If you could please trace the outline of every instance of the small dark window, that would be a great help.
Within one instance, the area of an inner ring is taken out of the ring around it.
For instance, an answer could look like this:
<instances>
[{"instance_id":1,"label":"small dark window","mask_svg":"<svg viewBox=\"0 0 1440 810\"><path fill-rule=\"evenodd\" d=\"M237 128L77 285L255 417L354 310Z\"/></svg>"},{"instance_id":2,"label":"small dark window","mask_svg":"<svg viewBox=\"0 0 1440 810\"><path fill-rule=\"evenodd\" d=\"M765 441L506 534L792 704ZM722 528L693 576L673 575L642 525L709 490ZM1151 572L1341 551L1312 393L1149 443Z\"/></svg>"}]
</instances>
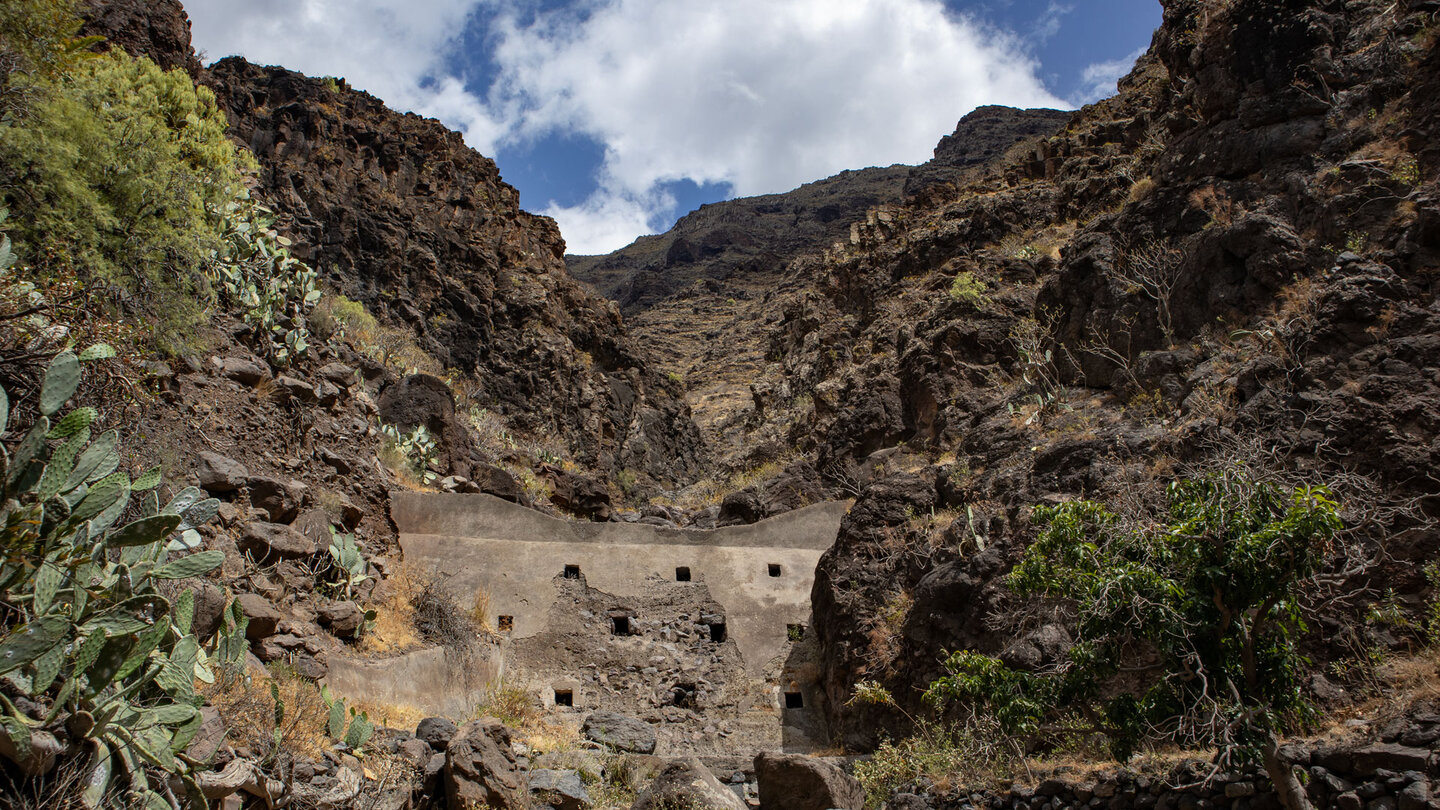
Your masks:
<instances>
[{"instance_id":1,"label":"small dark window","mask_svg":"<svg viewBox=\"0 0 1440 810\"><path fill-rule=\"evenodd\" d=\"M711 641L717 643L721 643L725 641L727 637L727 628L725 622L715 622L708 625Z\"/></svg>"},{"instance_id":2,"label":"small dark window","mask_svg":"<svg viewBox=\"0 0 1440 810\"><path fill-rule=\"evenodd\" d=\"M768 564L768 575L771 577L781 577L781 564L770 563L772 564Z\"/></svg>"},{"instance_id":3,"label":"small dark window","mask_svg":"<svg viewBox=\"0 0 1440 810\"><path fill-rule=\"evenodd\" d=\"M785 709L804 709L804 702L802 694L799 691L785 692Z\"/></svg>"},{"instance_id":4,"label":"small dark window","mask_svg":"<svg viewBox=\"0 0 1440 810\"><path fill-rule=\"evenodd\" d=\"M612 635L625 636L631 635L632 631L631 621L629 617L620 616L612 618Z\"/></svg>"},{"instance_id":5,"label":"small dark window","mask_svg":"<svg viewBox=\"0 0 1440 810\"><path fill-rule=\"evenodd\" d=\"M694 684L680 683L675 686L672 690L672 697L671 704L679 708L695 708L695 700L696 688Z\"/></svg>"},{"instance_id":6,"label":"small dark window","mask_svg":"<svg viewBox=\"0 0 1440 810\"><path fill-rule=\"evenodd\" d=\"M691 582L691 572L689 567L682 567L684 566L675 568L675 578L677 582Z\"/></svg>"},{"instance_id":7,"label":"small dark window","mask_svg":"<svg viewBox=\"0 0 1440 810\"><path fill-rule=\"evenodd\" d=\"M513 630L514 620L513 616L509 615L500 615L498 618L498 630L502 633L508 633Z\"/></svg>"},{"instance_id":8,"label":"small dark window","mask_svg":"<svg viewBox=\"0 0 1440 810\"><path fill-rule=\"evenodd\" d=\"M569 689L554 689L555 706L564 706L568 707L573 706L573 691Z\"/></svg>"},{"instance_id":9,"label":"small dark window","mask_svg":"<svg viewBox=\"0 0 1440 810\"><path fill-rule=\"evenodd\" d=\"M580 565L569 564L564 566L564 578L569 579L580 579Z\"/></svg>"},{"instance_id":10,"label":"small dark window","mask_svg":"<svg viewBox=\"0 0 1440 810\"><path fill-rule=\"evenodd\" d=\"M805 626L802 624L787 624L787 636L790 641L798 641L804 638L805 630Z\"/></svg>"}]
</instances>

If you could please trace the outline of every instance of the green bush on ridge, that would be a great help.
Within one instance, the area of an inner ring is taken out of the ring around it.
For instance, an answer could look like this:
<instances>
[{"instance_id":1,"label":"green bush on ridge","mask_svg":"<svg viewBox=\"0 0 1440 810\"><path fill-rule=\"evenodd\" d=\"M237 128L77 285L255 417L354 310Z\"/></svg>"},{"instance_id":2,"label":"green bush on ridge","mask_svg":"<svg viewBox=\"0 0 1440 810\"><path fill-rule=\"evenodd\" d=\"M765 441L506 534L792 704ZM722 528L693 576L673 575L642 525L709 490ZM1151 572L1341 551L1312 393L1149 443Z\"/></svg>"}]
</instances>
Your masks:
<instances>
[{"instance_id":1,"label":"green bush on ridge","mask_svg":"<svg viewBox=\"0 0 1440 810\"><path fill-rule=\"evenodd\" d=\"M21 258L41 274L73 272L86 282L114 285L140 310L163 317L162 331L179 329L197 320L209 296L200 265L222 246L222 217L218 214L244 191L243 176L255 166L248 153L237 150L225 136L226 121L209 89L197 87L184 71L165 72L148 60L113 51L87 59L48 81L24 118L0 124L0 187L12 211L16 241L27 247Z\"/></svg>"}]
</instances>

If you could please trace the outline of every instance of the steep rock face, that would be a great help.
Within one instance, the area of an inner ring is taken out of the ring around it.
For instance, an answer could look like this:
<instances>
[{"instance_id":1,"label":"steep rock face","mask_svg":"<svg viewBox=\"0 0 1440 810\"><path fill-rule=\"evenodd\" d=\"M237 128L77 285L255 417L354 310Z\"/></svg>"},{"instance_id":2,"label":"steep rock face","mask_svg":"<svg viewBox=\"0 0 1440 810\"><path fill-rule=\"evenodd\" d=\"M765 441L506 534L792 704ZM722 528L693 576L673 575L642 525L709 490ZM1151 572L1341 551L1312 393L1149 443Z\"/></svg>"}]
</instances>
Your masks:
<instances>
[{"instance_id":1,"label":"steep rock face","mask_svg":"<svg viewBox=\"0 0 1440 810\"><path fill-rule=\"evenodd\" d=\"M563 242L552 220L519 210L517 192L501 180L493 162L465 146L460 136L432 120L388 110L379 100L336 83L230 57L208 68L206 79L231 117L233 137L253 152L261 164L260 194L278 213L280 227L296 241L295 252L323 272L332 285L385 319L414 330L422 346L449 367L476 375L484 389L477 398L525 428L558 433L581 463L606 470L629 468L667 481L690 477L703 454L698 434L672 384L651 369L623 327L613 306L588 294L564 272Z\"/></svg>"},{"instance_id":2,"label":"steep rock face","mask_svg":"<svg viewBox=\"0 0 1440 810\"><path fill-rule=\"evenodd\" d=\"M901 165L848 171L785 192L708 204L682 218L665 234L642 237L623 249L601 256L566 256L567 265L574 276L595 286L601 293L619 302L626 316L637 314L699 281L716 291L723 285L763 291L775 281L791 259L848 238L852 224L873 207L898 203L905 197L958 179L965 168L994 160L1019 140L1056 131L1071 114L1060 110L984 106L961 118L954 132L941 140L931 161L915 167Z\"/></svg>"},{"instance_id":3,"label":"steep rock face","mask_svg":"<svg viewBox=\"0 0 1440 810\"><path fill-rule=\"evenodd\" d=\"M929 200L954 192L954 184L1026 139L1054 132L1071 114L1059 111L982 107L965 116L935 150L935 158L919 167L896 166L849 171L788 192L707 205L680 220L667 234L644 237L620 251L601 257L566 256L570 271L620 303L631 329L668 371L685 380L688 398L707 441L729 470L741 470L775 460L784 441L783 430L767 430L764 435L746 435L751 405L780 412L791 403L787 383L771 374L772 357L765 343L767 328L782 319L782 302L813 287L812 275L790 272L795 261L828 249L842 249L870 226L891 228L894 211L910 190Z\"/></svg>"},{"instance_id":4,"label":"steep rock face","mask_svg":"<svg viewBox=\"0 0 1440 810\"><path fill-rule=\"evenodd\" d=\"M108 45L121 47L128 53L147 56L164 69L182 68L192 76L199 76L202 67L192 51L189 18L178 0L86 0L79 9L85 21L80 33L85 36L104 36Z\"/></svg>"},{"instance_id":5,"label":"steep rock face","mask_svg":"<svg viewBox=\"0 0 1440 810\"><path fill-rule=\"evenodd\" d=\"M992 105L977 108L962 118L953 133L942 138L935 148L933 159L909 171L904 187L905 196L920 195L941 184L954 184L963 180L964 169L996 160L1019 141L1032 137L1052 135L1070 119L1072 112L1048 109L1021 109Z\"/></svg>"},{"instance_id":6,"label":"steep rock face","mask_svg":"<svg viewBox=\"0 0 1440 810\"><path fill-rule=\"evenodd\" d=\"M861 223L851 247L795 261L790 283L808 287L786 299L767 351L783 368L774 388L806 404L786 434L823 475L861 495L834 548L821 560L812 597L832 729L848 745L863 746L897 716L887 710L845 705L857 680L877 678L913 710L947 650L974 649L1042 663L1065 633L1016 615L1002 579L1032 537L1030 506L1080 497L1160 504L1170 478L1239 461L1286 482L1331 482L1346 506L1345 592L1390 589L1417 603L1428 593L1418 565L1437 554L1433 470L1440 461L1440 382L1427 355L1440 345L1435 268L1440 261L1439 151L1434 145L1440 83L1430 3L1236 1L1225 5L1173 0L1151 47L1116 97L1081 111L1064 131L980 171L949 194L920 196L890 218ZM1337 607L1321 617L1309 643L1318 664L1342 653L1326 640L1350 634L1378 646L1405 644Z\"/></svg>"}]
</instances>

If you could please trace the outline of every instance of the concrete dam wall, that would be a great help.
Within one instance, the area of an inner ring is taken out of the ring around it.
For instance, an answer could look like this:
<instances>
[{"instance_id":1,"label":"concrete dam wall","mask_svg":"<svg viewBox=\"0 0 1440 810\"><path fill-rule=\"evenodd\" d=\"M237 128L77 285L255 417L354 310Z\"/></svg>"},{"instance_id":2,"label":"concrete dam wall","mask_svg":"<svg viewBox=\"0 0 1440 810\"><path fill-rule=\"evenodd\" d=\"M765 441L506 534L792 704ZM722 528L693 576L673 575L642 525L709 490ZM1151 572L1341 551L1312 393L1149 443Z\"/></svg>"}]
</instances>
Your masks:
<instances>
[{"instance_id":1,"label":"concrete dam wall","mask_svg":"<svg viewBox=\"0 0 1440 810\"><path fill-rule=\"evenodd\" d=\"M812 638L806 631L816 563L834 541L849 503L824 502L754 524L710 530L671 529L642 524L581 522L557 519L488 495L394 492L390 509L407 563L435 571L460 603L469 606L480 592L488 598L489 622L500 638L462 663L431 649L379 661L331 661L329 682L342 694L414 706L428 712L463 716L495 681L521 685L545 703L581 712L602 709L634 715L654 725L663 752L714 754L771 749L804 750L824 744Z\"/></svg>"},{"instance_id":2,"label":"concrete dam wall","mask_svg":"<svg viewBox=\"0 0 1440 810\"><path fill-rule=\"evenodd\" d=\"M482 588L490 597L492 627L510 626L514 639L528 638L540 632L559 594L556 579L582 578L589 587L619 597L640 596L660 584L686 581L708 587L711 596L725 607L727 635L735 639L748 671L757 677L782 650L794 625L807 623L815 568L821 554L833 544L848 504L840 501L818 504L754 524L710 530L667 529L638 524L573 522L554 518L488 495L411 493L394 493L391 510L406 560L436 568L458 595L471 597Z\"/></svg>"}]
</instances>

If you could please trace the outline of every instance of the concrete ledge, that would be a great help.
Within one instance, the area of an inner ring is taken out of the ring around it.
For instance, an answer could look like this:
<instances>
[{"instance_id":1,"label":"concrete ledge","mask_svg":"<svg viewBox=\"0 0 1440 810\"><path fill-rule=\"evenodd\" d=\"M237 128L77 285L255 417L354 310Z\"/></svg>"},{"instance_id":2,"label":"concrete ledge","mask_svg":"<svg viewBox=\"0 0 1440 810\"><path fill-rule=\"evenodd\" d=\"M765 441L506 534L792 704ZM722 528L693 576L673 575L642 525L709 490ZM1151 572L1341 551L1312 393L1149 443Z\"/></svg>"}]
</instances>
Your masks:
<instances>
[{"instance_id":1,"label":"concrete ledge","mask_svg":"<svg viewBox=\"0 0 1440 810\"><path fill-rule=\"evenodd\" d=\"M710 530L661 528L642 524L584 522L558 519L487 494L391 492L391 516L400 533L541 542L586 543L626 545L689 545L810 549L823 551L833 545L840 523L850 506L844 501L823 502L752 524Z\"/></svg>"}]
</instances>

